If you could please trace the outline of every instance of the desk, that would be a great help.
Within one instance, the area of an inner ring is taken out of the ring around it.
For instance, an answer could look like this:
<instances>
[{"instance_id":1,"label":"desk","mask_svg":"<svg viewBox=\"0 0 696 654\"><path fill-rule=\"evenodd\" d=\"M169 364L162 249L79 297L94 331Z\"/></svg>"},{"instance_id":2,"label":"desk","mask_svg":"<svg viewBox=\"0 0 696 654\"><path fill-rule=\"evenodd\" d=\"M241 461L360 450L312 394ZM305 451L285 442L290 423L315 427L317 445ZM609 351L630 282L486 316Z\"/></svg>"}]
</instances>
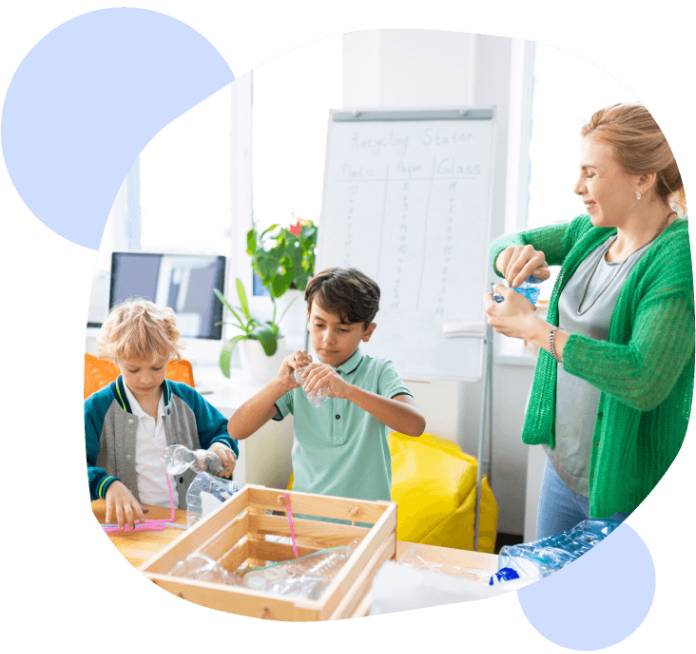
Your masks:
<instances>
[{"instance_id":1,"label":"desk","mask_svg":"<svg viewBox=\"0 0 696 654\"><path fill-rule=\"evenodd\" d=\"M446 566L450 565L492 572L497 569L497 556L486 553L398 541L396 561L415 552L427 562ZM182 530L173 527L160 531L155 531L124 533L112 532L108 534L111 541L124 557L135 567L139 567L163 548L182 534ZM147 517L152 519L169 518L169 509L161 507L145 506ZM105 522L105 500L92 501L92 511L100 523ZM187 510L176 510L176 523L186 525Z\"/></svg>"}]
</instances>

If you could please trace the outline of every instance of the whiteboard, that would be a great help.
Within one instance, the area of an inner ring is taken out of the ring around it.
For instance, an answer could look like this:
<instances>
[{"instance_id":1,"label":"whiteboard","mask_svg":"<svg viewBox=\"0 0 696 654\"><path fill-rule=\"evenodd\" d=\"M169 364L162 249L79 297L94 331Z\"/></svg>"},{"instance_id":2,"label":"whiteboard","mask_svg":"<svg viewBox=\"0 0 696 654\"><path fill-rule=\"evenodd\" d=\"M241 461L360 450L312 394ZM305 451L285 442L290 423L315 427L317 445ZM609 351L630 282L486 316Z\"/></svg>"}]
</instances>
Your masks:
<instances>
[{"instance_id":1,"label":"whiteboard","mask_svg":"<svg viewBox=\"0 0 696 654\"><path fill-rule=\"evenodd\" d=\"M483 325L483 296L489 277L487 251L490 240L494 112L492 108L464 109L365 111L330 111L316 271L332 266L357 268L377 281L381 290L380 310L376 318L377 328L370 342L361 346L370 355L390 359L404 377L411 379L479 379L482 372L482 338L446 338L442 325L455 320Z\"/></svg>"}]
</instances>

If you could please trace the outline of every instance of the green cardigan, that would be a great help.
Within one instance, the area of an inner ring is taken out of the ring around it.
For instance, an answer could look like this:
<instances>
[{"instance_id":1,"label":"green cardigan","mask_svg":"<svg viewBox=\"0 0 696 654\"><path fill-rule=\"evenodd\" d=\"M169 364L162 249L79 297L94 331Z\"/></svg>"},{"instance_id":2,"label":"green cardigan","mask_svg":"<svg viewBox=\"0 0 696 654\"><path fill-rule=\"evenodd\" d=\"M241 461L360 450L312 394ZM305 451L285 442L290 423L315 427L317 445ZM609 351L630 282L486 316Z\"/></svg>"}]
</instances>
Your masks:
<instances>
[{"instance_id":1,"label":"green cardigan","mask_svg":"<svg viewBox=\"0 0 696 654\"><path fill-rule=\"evenodd\" d=\"M613 311L607 340L597 340L578 334L571 334L563 351L563 365L566 371L589 382L601 391L596 416L590 465L590 517L608 517L617 512L630 512L638 506L662 477L680 449L688 423L694 382L694 296L687 221L680 218L666 229L638 261L625 280ZM586 214L568 223L528 230L519 234L502 236L491 245L489 252L494 269L497 257L507 246L528 244L544 252L549 265L562 265L550 299L547 321L558 326L558 299L568 280L587 255L616 230L594 227ZM521 439L528 444L545 444L553 448L555 443L556 382L557 364L548 352L540 349Z\"/></svg>"}]
</instances>

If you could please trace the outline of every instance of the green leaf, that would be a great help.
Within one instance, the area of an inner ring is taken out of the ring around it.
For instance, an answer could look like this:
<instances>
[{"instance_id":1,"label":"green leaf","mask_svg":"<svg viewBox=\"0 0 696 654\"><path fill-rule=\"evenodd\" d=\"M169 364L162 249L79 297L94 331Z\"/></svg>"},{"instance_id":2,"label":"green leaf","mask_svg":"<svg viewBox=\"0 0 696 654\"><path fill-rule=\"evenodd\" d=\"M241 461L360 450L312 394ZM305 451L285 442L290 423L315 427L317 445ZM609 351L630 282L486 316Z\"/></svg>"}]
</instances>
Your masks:
<instances>
[{"instance_id":1,"label":"green leaf","mask_svg":"<svg viewBox=\"0 0 696 654\"><path fill-rule=\"evenodd\" d=\"M259 252L254 263L254 269L261 279L262 283L266 286L270 283L277 268L278 263L276 258L271 254L267 252Z\"/></svg>"},{"instance_id":2,"label":"green leaf","mask_svg":"<svg viewBox=\"0 0 696 654\"><path fill-rule=\"evenodd\" d=\"M244 330L244 325L245 323L235 309L227 300L222 293L218 289L214 289L214 292L218 300L228 309L235 319L236 319L237 323L232 323L240 329Z\"/></svg>"},{"instance_id":3,"label":"green leaf","mask_svg":"<svg viewBox=\"0 0 696 654\"><path fill-rule=\"evenodd\" d=\"M231 361L234 350L238 342L249 337L245 334L241 334L234 337L225 343L221 349L219 357L219 366L223 374L226 378L230 378L231 370Z\"/></svg>"},{"instance_id":4,"label":"green leaf","mask_svg":"<svg viewBox=\"0 0 696 654\"><path fill-rule=\"evenodd\" d=\"M248 321L252 321L253 319L249 309L248 301L246 293L244 286L242 282L238 277L235 281L236 285L236 288L240 303L240 307L245 317Z\"/></svg>"},{"instance_id":5,"label":"green leaf","mask_svg":"<svg viewBox=\"0 0 696 654\"><path fill-rule=\"evenodd\" d=\"M267 356L272 356L277 351L278 341L278 335L268 326L264 325L256 328L251 336L260 342L264 351Z\"/></svg>"},{"instance_id":6,"label":"green leaf","mask_svg":"<svg viewBox=\"0 0 696 654\"><path fill-rule=\"evenodd\" d=\"M256 230L253 228L247 232L246 239L246 253L251 256L253 256L257 249L257 239Z\"/></svg>"},{"instance_id":7,"label":"green leaf","mask_svg":"<svg viewBox=\"0 0 696 654\"><path fill-rule=\"evenodd\" d=\"M278 228L278 224L273 224L271 225L261 232L260 236L261 240L265 235L274 230Z\"/></svg>"},{"instance_id":8,"label":"green leaf","mask_svg":"<svg viewBox=\"0 0 696 654\"><path fill-rule=\"evenodd\" d=\"M272 295L276 298L280 297L289 289L292 282L292 270L288 271L290 272L278 276L273 280L271 289Z\"/></svg>"},{"instance_id":9,"label":"green leaf","mask_svg":"<svg viewBox=\"0 0 696 654\"><path fill-rule=\"evenodd\" d=\"M276 337L280 337L280 332L279 325L275 322L267 319L266 323Z\"/></svg>"}]
</instances>

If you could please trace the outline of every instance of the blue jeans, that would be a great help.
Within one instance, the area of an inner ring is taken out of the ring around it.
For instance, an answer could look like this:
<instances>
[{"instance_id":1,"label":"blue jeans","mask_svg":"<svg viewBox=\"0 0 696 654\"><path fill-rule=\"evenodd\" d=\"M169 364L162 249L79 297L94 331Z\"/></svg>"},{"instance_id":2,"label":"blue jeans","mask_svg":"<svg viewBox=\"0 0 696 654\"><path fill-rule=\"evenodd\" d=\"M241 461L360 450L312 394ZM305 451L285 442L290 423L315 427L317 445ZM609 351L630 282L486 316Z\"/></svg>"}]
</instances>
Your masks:
<instances>
[{"instance_id":1,"label":"blue jeans","mask_svg":"<svg viewBox=\"0 0 696 654\"><path fill-rule=\"evenodd\" d=\"M589 518L589 498L575 493L560 479L551 462L547 459L539 498L537 522L537 539L557 534L570 529L583 520ZM617 513L610 517L615 520L622 521L627 517L628 513Z\"/></svg>"}]
</instances>

